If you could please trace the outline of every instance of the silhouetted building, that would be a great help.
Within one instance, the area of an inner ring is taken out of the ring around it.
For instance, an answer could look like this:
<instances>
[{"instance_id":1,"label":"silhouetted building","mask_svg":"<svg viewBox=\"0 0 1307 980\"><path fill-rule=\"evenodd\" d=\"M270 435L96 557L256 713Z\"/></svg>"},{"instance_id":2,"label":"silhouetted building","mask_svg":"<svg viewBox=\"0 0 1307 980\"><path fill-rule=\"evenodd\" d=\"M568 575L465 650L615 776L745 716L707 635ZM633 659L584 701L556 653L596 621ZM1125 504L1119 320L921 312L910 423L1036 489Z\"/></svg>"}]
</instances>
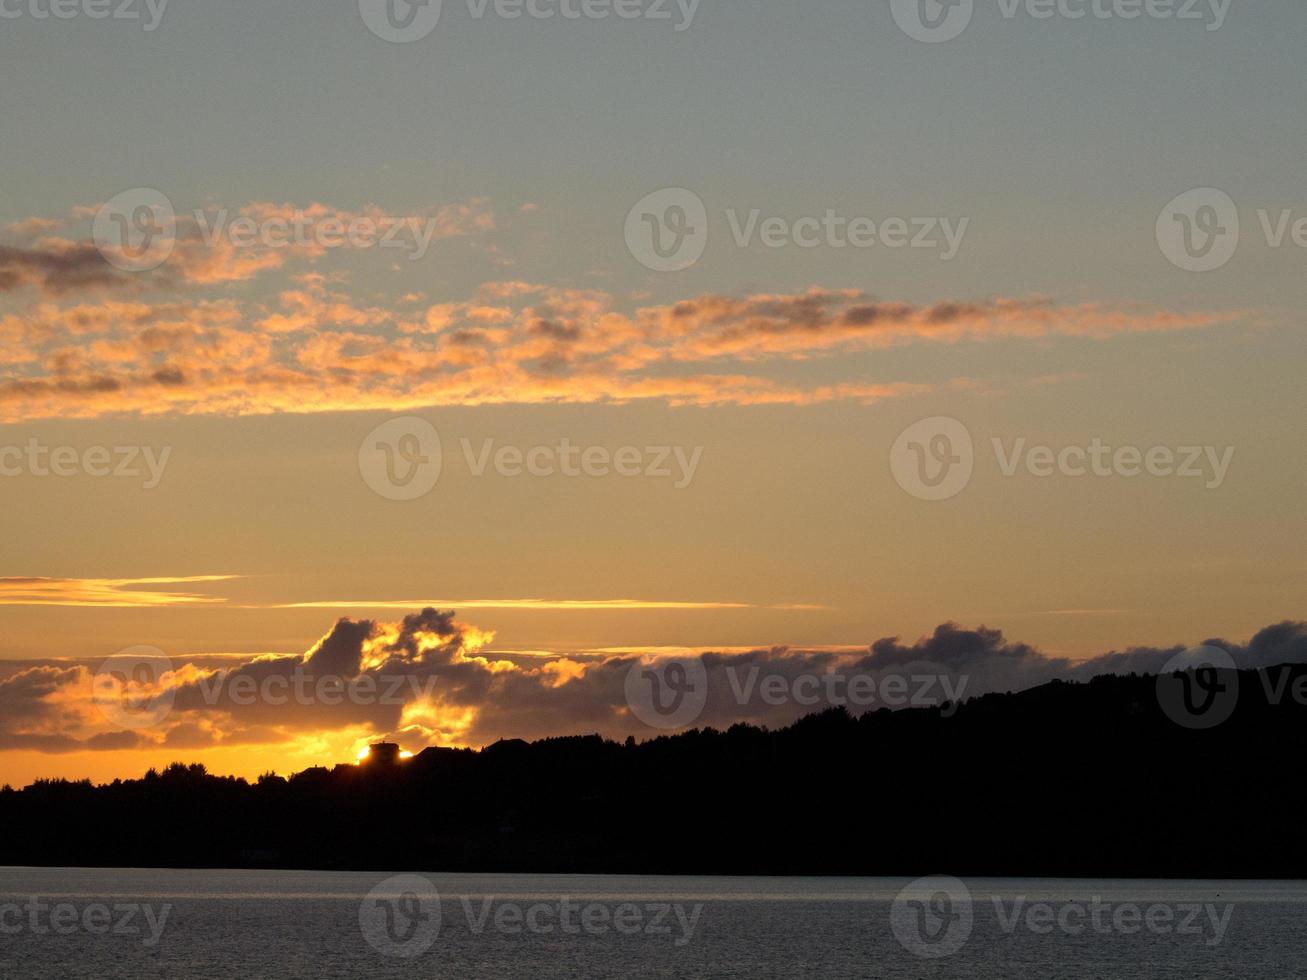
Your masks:
<instances>
[{"instance_id":1,"label":"silhouetted building","mask_svg":"<svg viewBox=\"0 0 1307 980\"><path fill-rule=\"evenodd\" d=\"M363 762L368 765L394 765L399 762L401 750L399 744L382 742L370 746L368 755L364 758Z\"/></svg>"}]
</instances>

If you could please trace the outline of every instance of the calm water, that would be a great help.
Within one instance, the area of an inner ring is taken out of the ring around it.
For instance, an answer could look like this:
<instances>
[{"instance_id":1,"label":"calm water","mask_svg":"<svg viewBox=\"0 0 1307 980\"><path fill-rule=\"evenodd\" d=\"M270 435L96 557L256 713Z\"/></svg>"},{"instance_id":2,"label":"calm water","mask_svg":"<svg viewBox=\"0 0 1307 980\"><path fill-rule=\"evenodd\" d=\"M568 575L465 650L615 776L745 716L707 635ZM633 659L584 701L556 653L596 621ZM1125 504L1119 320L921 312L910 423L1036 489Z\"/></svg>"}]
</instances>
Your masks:
<instances>
[{"instance_id":1,"label":"calm water","mask_svg":"<svg viewBox=\"0 0 1307 980\"><path fill-rule=\"evenodd\" d=\"M0 869L0 976L22 978L350 978L431 977L539 980L558 977L796 978L1096 978L1226 978L1279 980L1297 973L1307 945L1307 883L1004 880L930 881L904 892L907 881L880 879L769 879L484 875L427 875L423 878L354 873L27 869Z\"/></svg>"}]
</instances>

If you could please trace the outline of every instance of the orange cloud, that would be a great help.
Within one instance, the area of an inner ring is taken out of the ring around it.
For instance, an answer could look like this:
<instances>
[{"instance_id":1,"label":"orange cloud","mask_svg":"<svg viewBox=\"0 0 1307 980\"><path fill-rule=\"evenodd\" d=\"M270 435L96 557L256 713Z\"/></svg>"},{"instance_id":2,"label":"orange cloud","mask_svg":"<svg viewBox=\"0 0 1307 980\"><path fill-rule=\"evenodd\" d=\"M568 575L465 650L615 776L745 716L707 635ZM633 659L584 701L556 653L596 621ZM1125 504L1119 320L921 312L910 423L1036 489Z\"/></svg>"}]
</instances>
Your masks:
<instances>
[{"instance_id":1,"label":"orange cloud","mask_svg":"<svg viewBox=\"0 0 1307 980\"><path fill-rule=\"evenodd\" d=\"M141 586L207 583L233 580L237 576L225 575L205 575L170 578L100 579L27 577L0 577L0 606L33 606L38 605L136 608L217 603L227 601L220 598L193 593L142 589Z\"/></svg>"},{"instance_id":2,"label":"orange cloud","mask_svg":"<svg viewBox=\"0 0 1307 980\"><path fill-rule=\"evenodd\" d=\"M419 607L438 607L488 609L555 610L582 611L647 610L726 610L759 608L751 604L738 602L671 601L626 599L527 599L422 600L400 601L389 600L375 601L348 600L338 601L318 601L283 604L273 608L296 608L398 610ZM819 607L785 606L790 609Z\"/></svg>"},{"instance_id":3,"label":"orange cloud","mask_svg":"<svg viewBox=\"0 0 1307 980\"><path fill-rule=\"evenodd\" d=\"M244 763L256 772L288 761L326 762L351 760L371 740L395 741L413 753L428 745L478 746L503 738L598 732L609 737L660 734L632 712L632 672L670 656L692 660L703 677L696 714L682 724L723 728L740 721L779 726L826 705L860 711L924 703L906 698L907 680L935 706L996 691L1023 690L1057 678L1085 681L1101 674L1158 673L1184 648L1133 647L1074 662L1010 639L997 629L945 623L912 642L889 636L858 647L609 650L569 655L492 653L493 634L458 621L452 613L428 608L395 622L341 619L305 653L244 658L182 657L153 664L147 678L132 665L71 661L0 665L0 750L53 754L130 752L141 758L164 751L204 756L245 746ZM1244 645L1212 640L1248 668L1307 662L1307 622L1270 624ZM765 695L758 680L766 676L797 695L801 682L818 700ZM899 680L897 701L874 694L890 677ZM877 681L853 701L853 678ZM916 683L934 678L929 690Z\"/></svg>"},{"instance_id":4,"label":"orange cloud","mask_svg":"<svg viewBox=\"0 0 1307 980\"><path fill-rule=\"evenodd\" d=\"M1189 314L1003 298L924 305L877 301L853 289L731 297L712 295L622 313L609 293L508 282L487 284L469 302L436 304L417 316L355 303L345 293L327 290L326 277L312 276L280 294L278 310L226 300L191 305L121 302L60 307L50 302L0 320L0 348L17 350L16 371L0 382L0 421L113 414L259 414L365 410L401 411L441 405L660 402L675 405L806 405L836 401L872 402L927 393L938 383L847 380L817 383L787 380L783 369L794 362L910 344L951 344L1064 337L1091 338L1197 329L1232 321L1233 314Z\"/></svg>"}]
</instances>

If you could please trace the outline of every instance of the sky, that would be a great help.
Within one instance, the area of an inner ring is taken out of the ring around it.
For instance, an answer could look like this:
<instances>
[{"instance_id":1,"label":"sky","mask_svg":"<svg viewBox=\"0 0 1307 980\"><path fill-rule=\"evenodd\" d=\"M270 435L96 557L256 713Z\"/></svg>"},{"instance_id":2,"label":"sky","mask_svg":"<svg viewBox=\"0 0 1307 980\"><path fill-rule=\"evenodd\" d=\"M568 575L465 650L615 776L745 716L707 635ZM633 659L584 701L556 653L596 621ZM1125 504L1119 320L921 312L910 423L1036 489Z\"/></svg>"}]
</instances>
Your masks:
<instances>
[{"instance_id":1,"label":"sky","mask_svg":"<svg viewBox=\"0 0 1307 980\"><path fill-rule=\"evenodd\" d=\"M785 673L902 665L872 646L888 639L982 688L1030 684L1128 650L1173 651L1224 638L1232 651L1296 649L1262 633L1303 618L1303 309L1307 239L1301 58L1307 12L1296 0L1185 3L843 0L806 6L769 1L595 4L337 0L313 5L73 0L0 1L0 162L0 780L130 776L178 758L245 775L353 760L368 742L391 737L409 749L588 731L650 735L618 678L634 664L693 654L760 658ZM385 670L439 682L382 711L332 711L317 702L254 715L195 694L201 679L328 664L348 678ZM168 718L134 729L105 716L91 690L107 657L145 647L168 659ZM762 712L742 697L707 720L788 720L802 704ZM1012 680L1011 659L1040 665Z\"/></svg>"}]
</instances>

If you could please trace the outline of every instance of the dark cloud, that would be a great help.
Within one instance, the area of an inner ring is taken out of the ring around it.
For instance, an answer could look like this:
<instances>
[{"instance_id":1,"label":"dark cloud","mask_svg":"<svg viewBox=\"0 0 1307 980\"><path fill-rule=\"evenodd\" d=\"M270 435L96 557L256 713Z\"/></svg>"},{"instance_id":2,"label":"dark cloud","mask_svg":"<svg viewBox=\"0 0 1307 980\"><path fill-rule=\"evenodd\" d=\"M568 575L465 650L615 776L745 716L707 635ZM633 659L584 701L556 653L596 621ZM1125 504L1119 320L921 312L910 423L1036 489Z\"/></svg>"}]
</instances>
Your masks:
<instances>
[{"instance_id":1,"label":"dark cloud","mask_svg":"<svg viewBox=\"0 0 1307 980\"><path fill-rule=\"evenodd\" d=\"M136 732L124 731L101 733L82 739L60 734L38 734L16 733L0 730L0 751L19 750L35 751L50 754L67 754L76 752L128 750L146 747L151 743Z\"/></svg>"},{"instance_id":2,"label":"dark cloud","mask_svg":"<svg viewBox=\"0 0 1307 980\"><path fill-rule=\"evenodd\" d=\"M333 673L348 677L355 677L361 668L362 643L371 636L375 629L375 624L370 621L357 622L346 619L340 619L330 633L325 637L307 654L306 663L310 669L324 673Z\"/></svg>"},{"instance_id":3,"label":"dark cloud","mask_svg":"<svg viewBox=\"0 0 1307 980\"><path fill-rule=\"evenodd\" d=\"M350 730L390 738L415 751L428 744L487 744L503 737L538 738L551 735L596 732L612 737L659 734L641 722L627 702L627 677L643 658L631 655L500 658L482 649L489 637L446 612L428 608L394 623L342 618L305 655L257 657L244 661L213 657L179 658L172 710L156 729L135 733L113 732L88 704L86 694L95 663L14 664L0 674L0 748L63 752L165 745L181 749L234 744L277 744L299 735ZM913 643L886 637L859 651L775 647L739 653L708 652L699 657L707 679L707 700L691 724L724 728L740 720L777 727L830 705L832 691L853 713L1026 689L1056 679L1087 681L1098 674L1156 673L1186 647L1134 647L1081 661L1049 656L994 629L946 623ZM1261 629L1246 645L1213 638L1205 643L1226 649L1240 666L1250 668L1307 662L1307 623L1287 621ZM854 678L880 692L871 701L850 699ZM898 702L884 696L893 683L900 694ZM922 680L931 681L921 703Z\"/></svg>"},{"instance_id":4,"label":"dark cloud","mask_svg":"<svg viewBox=\"0 0 1307 980\"><path fill-rule=\"evenodd\" d=\"M8 292L29 286L36 286L49 293L61 294L73 291L124 285L132 281L108 262L92 243L71 243L66 245L23 248L0 245L0 292Z\"/></svg>"}]
</instances>

